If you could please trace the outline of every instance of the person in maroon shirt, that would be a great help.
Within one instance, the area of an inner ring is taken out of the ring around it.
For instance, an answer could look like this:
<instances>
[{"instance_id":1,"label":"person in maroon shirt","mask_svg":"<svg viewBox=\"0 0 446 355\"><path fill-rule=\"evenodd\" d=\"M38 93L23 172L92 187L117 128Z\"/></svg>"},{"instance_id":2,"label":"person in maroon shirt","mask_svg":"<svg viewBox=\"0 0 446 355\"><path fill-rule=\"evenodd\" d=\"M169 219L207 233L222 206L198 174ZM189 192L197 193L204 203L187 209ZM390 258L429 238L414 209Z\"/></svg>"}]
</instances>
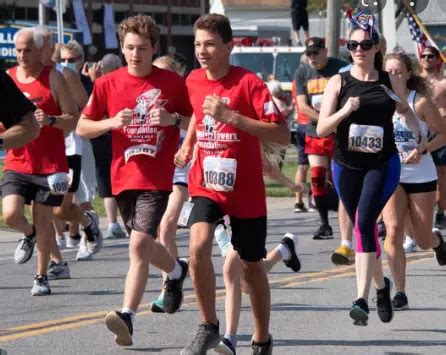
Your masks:
<instances>
[{"instance_id":1,"label":"person in maroon shirt","mask_svg":"<svg viewBox=\"0 0 446 355\"><path fill-rule=\"evenodd\" d=\"M112 162L111 169L112 191L116 198L122 216L130 236L129 252L130 256L130 265L126 280L123 307L121 311L110 311L105 318L107 328L114 333L117 344L124 346L133 345L133 318L143 296L148 277L149 264L153 264L167 273L163 309L168 313L175 313L181 305L183 295L182 286L188 270L188 265L185 260L172 258L165 247L156 240L158 227L167 205L168 199L171 192L174 167L173 159L179 143L179 129L183 124L181 117L189 117L192 110L189 103L184 79L175 73L152 66L152 58L159 39L159 28L150 16L136 16L125 19L119 26L119 34L122 50L128 65L104 76L95 81L93 92L79 122L77 133L84 138L94 138L111 130L112 136Z\"/></svg>"}]
</instances>

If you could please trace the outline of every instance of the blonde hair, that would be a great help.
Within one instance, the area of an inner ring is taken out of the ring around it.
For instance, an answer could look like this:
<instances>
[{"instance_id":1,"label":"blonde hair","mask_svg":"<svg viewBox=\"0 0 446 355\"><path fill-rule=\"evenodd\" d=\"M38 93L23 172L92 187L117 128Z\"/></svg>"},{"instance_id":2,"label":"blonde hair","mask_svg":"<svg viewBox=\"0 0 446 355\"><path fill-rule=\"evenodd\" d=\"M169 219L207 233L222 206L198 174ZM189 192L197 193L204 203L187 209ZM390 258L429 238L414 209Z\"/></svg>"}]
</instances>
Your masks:
<instances>
[{"instance_id":1,"label":"blonde hair","mask_svg":"<svg viewBox=\"0 0 446 355\"><path fill-rule=\"evenodd\" d=\"M157 64L163 64L167 66L170 70L175 72L181 76L184 76L186 72L186 62L184 57L178 54L173 54L175 55L167 55L160 57L156 58L153 62L154 65L157 66Z\"/></svg>"},{"instance_id":2,"label":"blonde hair","mask_svg":"<svg viewBox=\"0 0 446 355\"><path fill-rule=\"evenodd\" d=\"M64 50L69 52L74 53L75 57L78 58L79 58L79 60L83 62L84 60L84 51L82 47L77 41L73 40L72 40L67 43L62 45L60 48L60 52Z\"/></svg>"}]
</instances>

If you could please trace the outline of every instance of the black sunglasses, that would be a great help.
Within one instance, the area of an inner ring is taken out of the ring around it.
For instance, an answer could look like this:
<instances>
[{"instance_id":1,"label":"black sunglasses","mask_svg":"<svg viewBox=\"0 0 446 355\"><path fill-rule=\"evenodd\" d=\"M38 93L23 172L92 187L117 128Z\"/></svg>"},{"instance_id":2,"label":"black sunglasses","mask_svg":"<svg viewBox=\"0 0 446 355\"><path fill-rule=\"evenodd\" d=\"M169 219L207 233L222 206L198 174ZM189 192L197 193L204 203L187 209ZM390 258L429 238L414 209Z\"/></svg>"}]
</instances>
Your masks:
<instances>
[{"instance_id":1,"label":"black sunglasses","mask_svg":"<svg viewBox=\"0 0 446 355\"><path fill-rule=\"evenodd\" d=\"M433 59L434 57L434 55L432 54L423 54L422 53L421 58L426 59Z\"/></svg>"},{"instance_id":2,"label":"black sunglasses","mask_svg":"<svg viewBox=\"0 0 446 355\"><path fill-rule=\"evenodd\" d=\"M351 40L347 41L347 49L350 51L356 51L358 47L359 46L362 50L367 51L371 49L373 47L374 43L373 41L369 39L365 39L360 42L353 40Z\"/></svg>"},{"instance_id":3,"label":"black sunglasses","mask_svg":"<svg viewBox=\"0 0 446 355\"><path fill-rule=\"evenodd\" d=\"M307 51L304 53L308 56L317 56L319 53L319 51Z\"/></svg>"}]
</instances>

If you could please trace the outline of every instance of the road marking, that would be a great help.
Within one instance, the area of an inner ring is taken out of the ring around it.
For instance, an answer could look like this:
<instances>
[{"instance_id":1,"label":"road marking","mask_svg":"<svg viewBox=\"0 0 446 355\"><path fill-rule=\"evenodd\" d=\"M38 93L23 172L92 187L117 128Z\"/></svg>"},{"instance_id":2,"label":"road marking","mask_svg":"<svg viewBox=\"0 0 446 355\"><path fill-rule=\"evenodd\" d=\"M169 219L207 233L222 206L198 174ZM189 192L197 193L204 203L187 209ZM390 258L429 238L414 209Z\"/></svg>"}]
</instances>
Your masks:
<instances>
[{"instance_id":1,"label":"road marking","mask_svg":"<svg viewBox=\"0 0 446 355\"><path fill-rule=\"evenodd\" d=\"M103 322L104 318L108 311L99 311L71 316L56 320L51 320L18 326L4 330L0 330L0 343L41 335L52 332L78 328ZM270 280L270 285L278 288L299 286L315 282L324 281L351 276L355 275L354 265L337 267L319 272L311 273L304 273L282 278L275 280ZM407 256L407 263L418 263L433 259L433 252L418 252L415 254ZM196 303L196 299L194 294L185 295L183 306L188 306ZM138 315L147 315L151 314L149 302L140 306ZM217 299L222 299L225 295L225 288L216 290ZM383 267L388 267L387 261L383 261Z\"/></svg>"}]
</instances>

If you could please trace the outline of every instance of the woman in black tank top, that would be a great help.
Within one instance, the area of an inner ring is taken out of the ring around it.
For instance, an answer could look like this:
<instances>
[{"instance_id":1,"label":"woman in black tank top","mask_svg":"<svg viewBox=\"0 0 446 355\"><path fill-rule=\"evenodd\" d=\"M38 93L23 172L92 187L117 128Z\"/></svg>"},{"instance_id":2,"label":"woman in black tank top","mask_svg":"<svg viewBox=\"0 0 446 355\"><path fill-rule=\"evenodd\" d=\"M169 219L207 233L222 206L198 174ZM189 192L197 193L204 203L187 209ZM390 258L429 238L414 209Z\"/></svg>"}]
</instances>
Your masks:
<instances>
[{"instance_id":1,"label":"woman in black tank top","mask_svg":"<svg viewBox=\"0 0 446 355\"><path fill-rule=\"evenodd\" d=\"M371 282L373 277L377 291L377 307L379 318L384 322L390 322L393 317L393 311L390 295L391 281L383 276L376 221L385 204L398 185L400 173L400 164L393 136L392 117L396 107L403 112L409 108L405 99L405 81L382 71L382 55L378 50L379 36L374 25L376 21L374 17L360 13L352 19L353 28L347 45L353 59L353 66L350 71L331 78L327 85L324 95L317 128L318 135L323 137L336 132L336 150L333 165L333 177L335 186L351 220L355 224L356 246L357 299L353 303L350 313L355 325L367 325L368 317L368 299Z\"/></svg>"}]
</instances>

